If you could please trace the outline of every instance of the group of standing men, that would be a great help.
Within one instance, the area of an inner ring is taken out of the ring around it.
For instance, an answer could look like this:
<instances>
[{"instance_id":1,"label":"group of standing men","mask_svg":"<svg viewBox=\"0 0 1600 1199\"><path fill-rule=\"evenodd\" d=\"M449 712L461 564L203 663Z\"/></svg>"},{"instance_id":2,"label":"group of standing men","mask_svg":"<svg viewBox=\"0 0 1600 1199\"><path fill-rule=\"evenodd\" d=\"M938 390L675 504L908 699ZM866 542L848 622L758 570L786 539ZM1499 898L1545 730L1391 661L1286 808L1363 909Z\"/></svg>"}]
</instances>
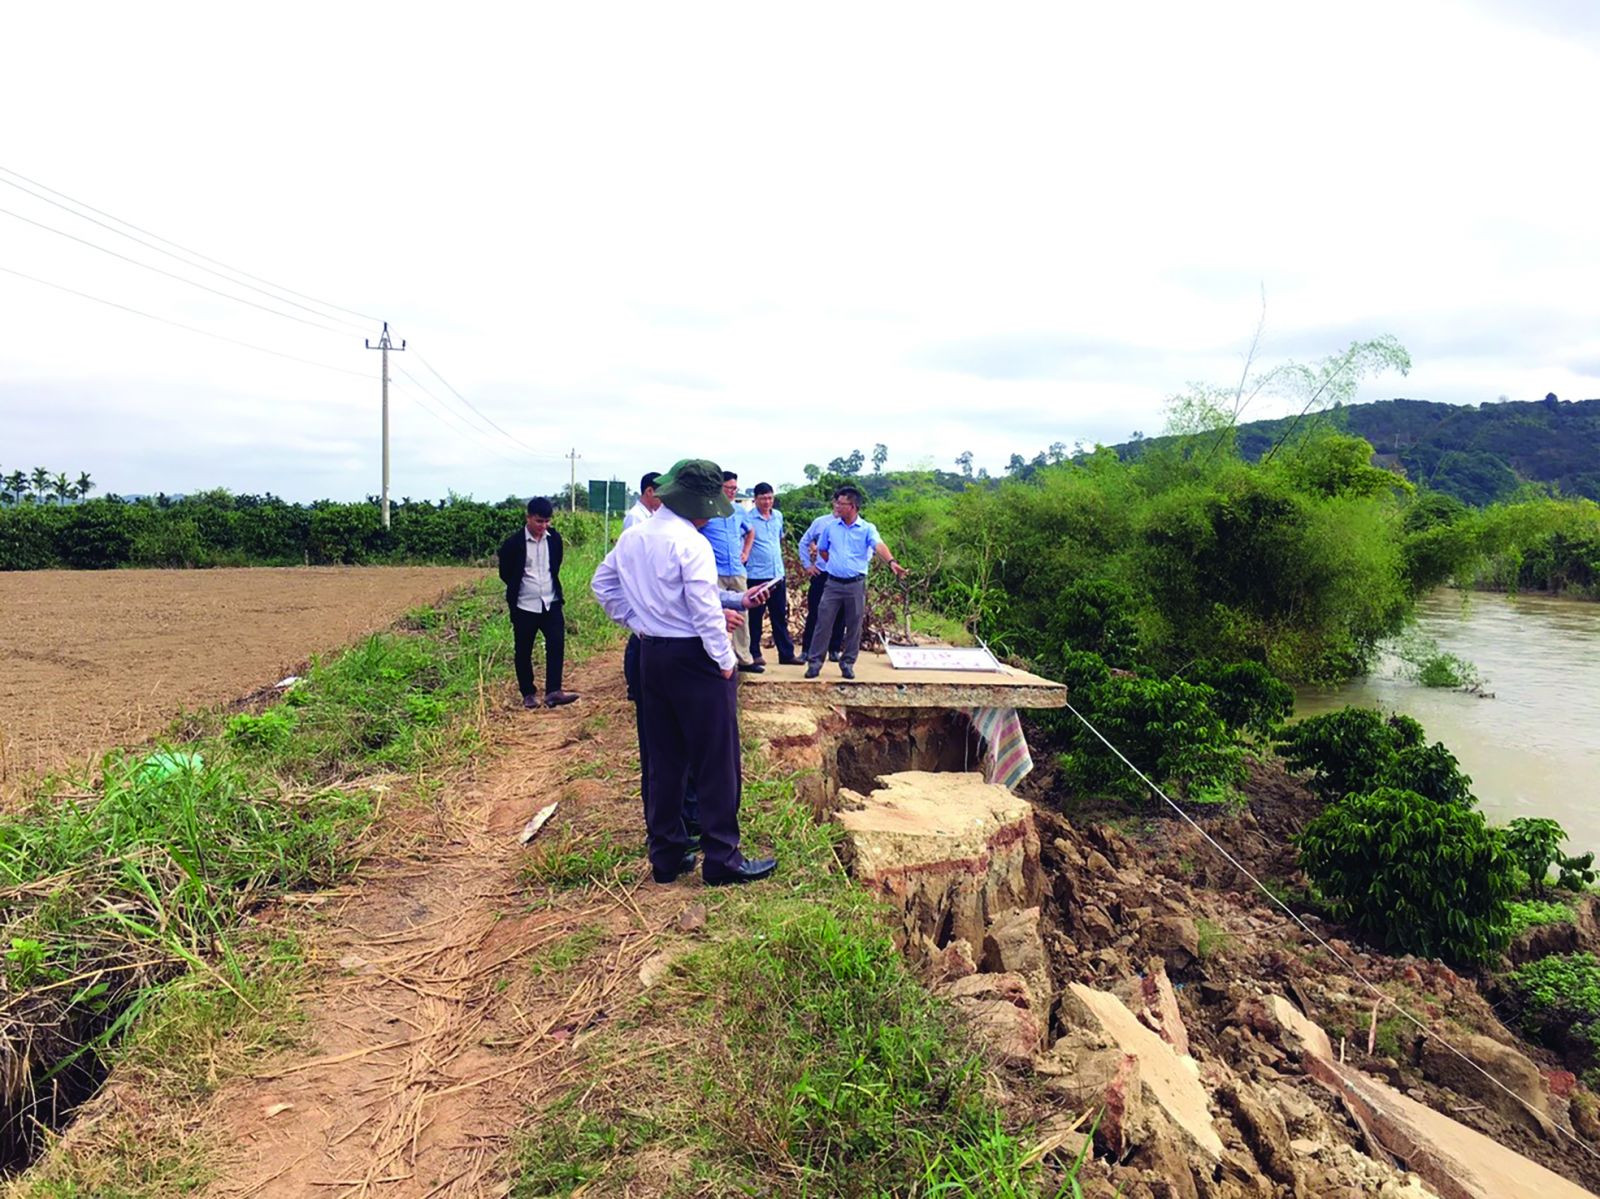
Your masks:
<instances>
[{"instance_id":1,"label":"group of standing men","mask_svg":"<svg viewBox=\"0 0 1600 1199\"><path fill-rule=\"evenodd\" d=\"M737 475L703 459L676 463L665 475L648 474L641 479L640 500L624 518L624 534L596 572L592 589L607 614L632 631L624 669L636 708L641 760L641 784L653 877L667 883L696 868L696 850L704 854L702 874L709 885L753 881L773 873L774 859L748 860L739 851L738 811L742 787L735 673L763 671L761 615L769 612L780 664L800 664L788 628L782 513L776 510L771 485L758 484L748 513L735 504ZM800 542L801 563L814 580L804 643L808 677L816 677L838 615L840 671L848 678L859 646L868 554L876 553L904 574L871 525L858 519L860 494L847 487L836 494L833 513L814 522ZM816 580L825 579L818 602Z\"/></svg>"}]
</instances>

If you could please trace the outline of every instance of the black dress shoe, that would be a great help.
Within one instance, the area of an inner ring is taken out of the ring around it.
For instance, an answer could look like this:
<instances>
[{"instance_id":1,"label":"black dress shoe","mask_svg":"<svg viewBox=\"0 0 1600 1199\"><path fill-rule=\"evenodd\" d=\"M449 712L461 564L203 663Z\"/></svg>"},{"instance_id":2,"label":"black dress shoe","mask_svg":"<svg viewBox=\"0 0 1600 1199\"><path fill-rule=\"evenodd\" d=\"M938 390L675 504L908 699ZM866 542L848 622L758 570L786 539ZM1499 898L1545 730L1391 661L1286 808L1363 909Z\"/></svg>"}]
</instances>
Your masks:
<instances>
[{"instance_id":1,"label":"black dress shoe","mask_svg":"<svg viewBox=\"0 0 1600 1199\"><path fill-rule=\"evenodd\" d=\"M803 677L807 679L813 679L819 677L821 670L820 664L811 664L808 665Z\"/></svg>"},{"instance_id":2,"label":"black dress shoe","mask_svg":"<svg viewBox=\"0 0 1600 1199\"><path fill-rule=\"evenodd\" d=\"M748 883L765 879L774 873L777 864L774 858L746 860L732 872L721 868L714 872L708 868L704 873L704 882L710 886L717 886Z\"/></svg>"},{"instance_id":3,"label":"black dress shoe","mask_svg":"<svg viewBox=\"0 0 1600 1199\"><path fill-rule=\"evenodd\" d=\"M752 662L753 663L741 663L737 665L737 670L741 672L754 673L760 673L764 672L765 668L764 664Z\"/></svg>"},{"instance_id":4,"label":"black dress shoe","mask_svg":"<svg viewBox=\"0 0 1600 1199\"><path fill-rule=\"evenodd\" d=\"M792 657L780 657L778 661L780 665L790 666L803 664L803 659Z\"/></svg>"},{"instance_id":5,"label":"black dress shoe","mask_svg":"<svg viewBox=\"0 0 1600 1199\"><path fill-rule=\"evenodd\" d=\"M652 865L652 874L654 881L660 884L669 884L675 882L681 875L692 873L695 869L698 861L697 856L694 852L686 852L675 868L665 869L658 866Z\"/></svg>"},{"instance_id":6,"label":"black dress shoe","mask_svg":"<svg viewBox=\"0 0 1600 1199\"><path fill-rule=\"evenodd\" d=\"M848 679L855 679L855 673L852 665L840 663L840 672L843 678Z\"/></svg>"}]
</instances>

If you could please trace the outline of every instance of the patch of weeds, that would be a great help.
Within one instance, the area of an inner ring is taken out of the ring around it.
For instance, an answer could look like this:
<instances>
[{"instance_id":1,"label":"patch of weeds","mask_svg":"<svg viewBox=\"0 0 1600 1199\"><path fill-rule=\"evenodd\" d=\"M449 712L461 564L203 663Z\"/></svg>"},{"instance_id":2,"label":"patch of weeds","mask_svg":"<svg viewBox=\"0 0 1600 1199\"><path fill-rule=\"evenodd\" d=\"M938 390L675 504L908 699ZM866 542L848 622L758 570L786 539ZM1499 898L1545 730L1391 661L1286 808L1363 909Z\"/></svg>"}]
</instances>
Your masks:
<instances>
[{"instance_id":1,"label":"patch of weeds","mask_svg":"<svg viewBox=\"0 0 1600 1199\"><path fill-rule=\"evenodd\" d=\"M226 740L236 747L265 749L276 751L286 747L293 735L296 724L296 714L293 708L278 707L256 715L242 713L229 719L226 726Z\"/></svg>"},{"instance_id":2,"label":"patch of weeds","mask_svg":"<svg viewBox=\"0 0 1600 1199\"><path fill-rule=\"evenodd\" d=\"M571 1196L605 1176L610 1183L624 1182L634 1174L627 1157L649 1143L651 1126L631 1120L612 1121L583 1113L570 1098L541 1113L534 1129L518 1146L518 1174L511 1192L513 1199L544 1199L549 1196Z\"/></svg>"},{"instance_id":3,"label":"patch of weeds","mask_svg":"<svg viewBox=\"0 0 1600 1199\"><path fill-rule=\"evenodd\" d=\"M620 871L621 881L630 882L636 875L642 853L637 845L626 847L616 845L603 835L586 837L579 834L569 822L550 836L543 838L529 853L519 872L523 885L561 890L590 885L610 879Z\"/></svg>"},{"instance_id":4,"label":"patch of weeds","mask_svg":"<svg viewBox=\"0 0 1600 1199\"><path fill-rule=\"evenodd\" d=\"M565 776L568 781L591 778L607 779L611 775L602 759L596 758L573 763L566 769Z\"/></svg>"},{"instance_id":5,"label":"patch of weeds","mask_svg":"<svg viewBox=\"0 0 1600 1199\"><path fill-rule=\"evenodd\" d=\"M584 720L580 726L579 736L586 739L596 739L610 724L609 716L604 713L598 713Z\"/></svg>"},{"instance_id":6,"label":"patch of weeds","mask_svg":"<svg viewBox=\"0 0 1600 1199\"><path fill-rule=\"evenodd\" d=\"M562 973L589 957L606 936L606 929L600 924L586 924L567 936L544 947L534 956L529 965L531 972L537 977Z\"/></svg>"},{"instance_id":7,"label":"patch of weeds","mask_svg":"<svg viewBox=\"0 0 1600 1199\"><path fill-rule=\"evenodd\" d=\"M1567 903L1529 900L1509 903L1509 925L1512 936L1516 936L1531 928L1548 925L1573 923L1575 919L1574 909Z\"/></svg>"},{"instance_id":8,"label":"patch of weeds","mask_svg":"<svg viewBox=\"0 0 1600 1199\"><path fill-rule=\"evenodd\" d=\"M1197 955L1202 960L1207 960L1226 952L1231 947L1233 938L1223 925L1208 918L1200 917L1195 920L1197 935Z\"/></svg>"},{"instance_id":9,"label":"patch of weeds","mask_svg":"<svg viewBox=\"0 0 1600 1199\"><path fill-rule=\"evenodd\" d=\"M1379 1057L1385 1057L1400 1061L1404 1060L1408 1055L1405 1042L1413 1026L1404 1017L1392 1016L1380 1021L1377 1025L1374 1040L1374 1052Z\"/></svg>"}]
</instances>

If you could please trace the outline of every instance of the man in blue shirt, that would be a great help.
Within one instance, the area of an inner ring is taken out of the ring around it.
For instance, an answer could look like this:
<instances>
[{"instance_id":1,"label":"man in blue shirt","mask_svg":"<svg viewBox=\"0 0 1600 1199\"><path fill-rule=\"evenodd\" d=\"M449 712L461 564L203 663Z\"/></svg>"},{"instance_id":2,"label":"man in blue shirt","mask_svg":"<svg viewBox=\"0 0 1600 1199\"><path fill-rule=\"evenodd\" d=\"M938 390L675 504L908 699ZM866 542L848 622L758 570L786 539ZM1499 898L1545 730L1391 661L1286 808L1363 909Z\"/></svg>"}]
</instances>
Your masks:
<instances>
[{"instance_id":1,"label":"man in blue shirt","mask_svg":"<svg viewBox=\"0 0 1600 1199\"><path fill-rule=\"evenodd\" d=\"M738 489L737 474L730 471L723 471L723 492L732 510L728 516L711 519L699 530L712 546L720 589L742 591L749 587L745 563L750 554L755 533L746 510L734 502ZM757 665L751 651L750 630L747 624L729 634L739 671L761 672L765 665Z\"/></svg>"},{"instance_id":2,"label":"man in blue shirt","mask_svg":"<svg viewBox=\"0 0 1600 1199\"><path fill-rule=\"evenodd\" d=\"M754 489L754 510L747 515L754 536L745 566L750 587L759 587L770 582L771 586L763 603L749 611L750 636L754 664L764 665L762 653L762 620L764 611L771 616L773 642L782 665L798 664L788 626L787 582L781 542L784 525L783 513L774 508L775 496L770 483L761 482Z\"/></svg>"},{"instance_id":3,"label":"man in blue shirt","mask_svg":"<svg viewBox=\"0 0 1600 1199\"><path fill-rule=\"evenodd\" d=\"M836 616L843 614L845 628L839 659L842 677L855 678L853 666L858 656L866 607L866 574L872 556L884 559L899 578L907 573L878 535L876 527L858 517L862 496L854 487L842 487L836 495L836 516L822 527L815 542L818 556L823 559L827 581L818 612L818 630L831 628ZM813 634L805 677L814 679L820 674L824 649L820 632Z\"/></svg>"},{"instance_id":4,"label":"man in blue shirt","mask_svg":"<svg viewBox=\"0 0 1600 1199\"><path fill-rule=\"evenodd\" d=\"M827 576L815 554L816 543L823 527L838 515L837 490L832 501L832 511L817 518L811 523L799 541L798 552L801 566L809 580L800 656L803 660L809 657L810 646L817 624L817 616L827 580ZM837 662L843 634L842 615L827 633L829 658Z\"/></svg>"}]
</instances>

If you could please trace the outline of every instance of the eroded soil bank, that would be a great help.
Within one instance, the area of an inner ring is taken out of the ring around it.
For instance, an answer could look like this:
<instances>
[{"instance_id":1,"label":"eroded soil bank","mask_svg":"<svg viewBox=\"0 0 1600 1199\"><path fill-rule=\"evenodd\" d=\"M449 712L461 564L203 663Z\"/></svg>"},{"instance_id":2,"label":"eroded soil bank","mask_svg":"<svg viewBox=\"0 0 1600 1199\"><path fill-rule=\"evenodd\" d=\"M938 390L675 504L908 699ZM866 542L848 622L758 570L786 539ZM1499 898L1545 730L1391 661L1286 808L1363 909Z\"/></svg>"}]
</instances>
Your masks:
<instances>
[{"instance_id":1,"label":"eroded soil bank","mask_svg":"<svg viewBox=\"0 0 1600 1199\"><path fill-rule=\"evenodd\" d=\"M815 804L844 823L853 872L902 913L896 938L933 987L952 1001L1002 1067L1008 1101L1043 1130L1048 1153L1065 1162L1082 1150L1094 1154L1079 1180L1128 1196L1579 1196L1600 1188L1600 1134L1587 1093L1554 1055L1519 1038L1501 1022L1476 981L1439 964L1373 952L1310 916L1304 930L1198 832L1179 820L1070 806L1043 771L1016 797L951 763L975 761L960 716L786 709L749 717L787 764L816 771ZM1245 869L1275 886L1296 885L1291 839L1317 809L1318 800L1276 769L1254 772L1246 811L1203 818L1202 827ZM1592 897L1562 934L1578 949L1600 946ZM1400 1007L1436 1035L1424 1035Z\"/></svg>"}]
</instances>

